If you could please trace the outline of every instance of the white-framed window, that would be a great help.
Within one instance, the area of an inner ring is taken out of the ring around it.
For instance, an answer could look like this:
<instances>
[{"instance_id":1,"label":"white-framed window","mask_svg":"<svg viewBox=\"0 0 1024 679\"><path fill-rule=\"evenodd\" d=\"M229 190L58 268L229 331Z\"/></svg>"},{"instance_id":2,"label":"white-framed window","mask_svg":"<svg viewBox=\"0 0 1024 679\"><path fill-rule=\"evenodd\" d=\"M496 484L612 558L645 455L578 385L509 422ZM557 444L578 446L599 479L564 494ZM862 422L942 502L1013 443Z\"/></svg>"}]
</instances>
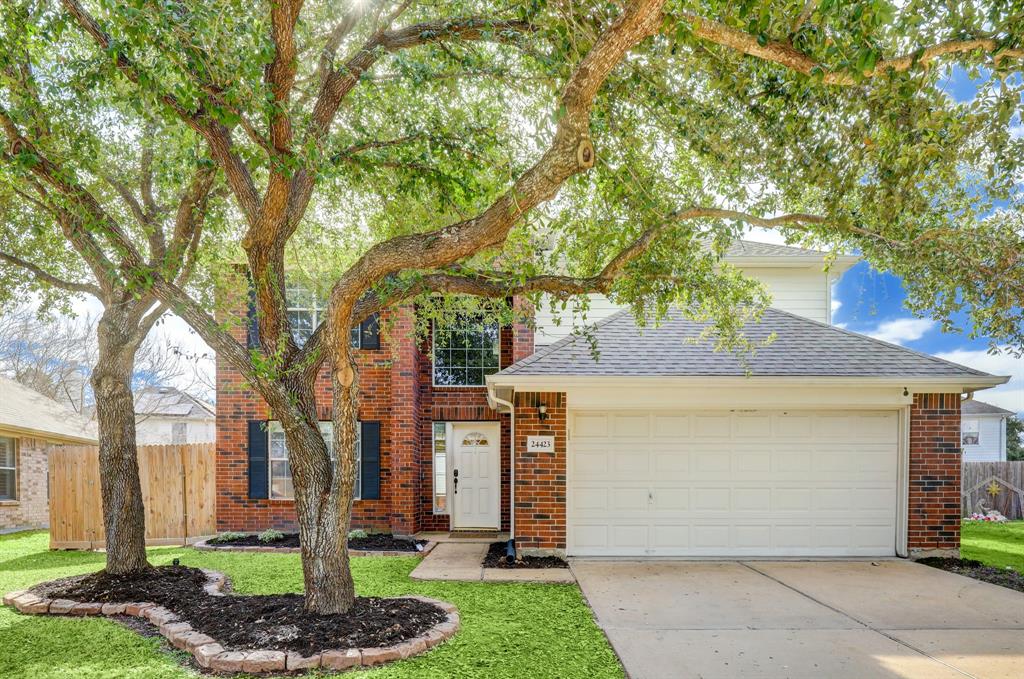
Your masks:
<instances>
[{"instance_id":1,"label":"white-framed window","mask_svg":"<svg viewBox=\"0 0 1024 679\"><path fill-rule=\"evenodd\" d=\"M444 422L433 422L433 429L433 513L438 514L448 514L447 495L447 463L448 451L447 447L448 439L448 425Z\"/></svg>"},{"instance_id":2,"label":"white-framed window","mask_svg":"<svg viewBox=\"0 0 1024 679\"><path fill-rule=\"evenodd\" d=\"M439 326L435 321L433 329L433 381L435 386L483 386L486 375L496 373L500 368L500 329L496 323L486 323L466 317L453 326L445 327Z\"/></svg>"},{"instance_id":3,"label":"white-framed window","mask_svg":"<svg viewBox=\"0 0 1024 679\"><path fill-rule=\"evenodd\" d=\"M975 446L980 444L980 420L973 418L971 419L962 419L962 446Z\"/></svg>"},{"instance_id":4,"label":"white-framed window","mask_svg":"<svg viewBox=\"0 0 1024 679\"><path fill-rule=\"evenodd\" d=\"M187 443L188 435L187 431L188 427L188 423L172 423L172 431L171 440L172 444L182 444Z\"/></svg>"},{"instance_id":5,"label":"white-framed window","mask_svg":"<svg viewBox=\"0 0 1024 679\"><path fill-rule=\"evenodd\" d=\"M9 437L0 437L0 501L17 501L18 495L17 460L16 439Z\"/></svg>"},{"instance_id":6,"label":"white-framed window","mask_svg":"<svg viewBox=\"0 0 1024 679\"><path fill-rule=\"evenodd\" d=\"M287 453L286 439L279 421L269 421L268 429L269 498L274 499L294 499L294 488ZM361 427L357 422L356 433L356 474L353 492L354 499L359 499L361 495ZM333 447L333 421L320 421L319 427L332 459L332 464L337 462Z\"/></svg>"},{"instance_id":7,"label":"white-framed window","mask_svg":"<svg viewBox=\"0 0 1024 679\"><path fill-rule=\"evenodd\" d=\"M286 286L287 313L293 337L297 345L301 347L309 340L315 330L325 319L327 300L305 286L289 282ZM360 348L361 334L358 323L350 329L350 345L355 348Z\"/></svg>"}]
</instances>

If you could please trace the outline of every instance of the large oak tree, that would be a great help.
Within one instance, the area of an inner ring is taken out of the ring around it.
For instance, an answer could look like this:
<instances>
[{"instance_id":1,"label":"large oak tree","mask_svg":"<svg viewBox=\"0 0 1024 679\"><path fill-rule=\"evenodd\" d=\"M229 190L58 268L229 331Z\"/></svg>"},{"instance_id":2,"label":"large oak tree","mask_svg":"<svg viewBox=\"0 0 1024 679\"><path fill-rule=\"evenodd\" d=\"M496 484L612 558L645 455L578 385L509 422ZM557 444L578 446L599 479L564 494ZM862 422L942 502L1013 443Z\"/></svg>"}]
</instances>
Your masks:
<instances>
[{"instance_id":1,"label":"large oak tree","mask_svg":"<svg viewBox=\"0 0 1024 679\"><path fill-rule=\"evenodd\" d=\"M875 266L903 276L912 309L954 324L964 316L996 344L1021 349L1022 245L1018 188L1023 142L1009 133L1020 112L1023 15L1010 3L844 2L807 0L774 2L495 2L358 0L348 3L283 0L265 3L64 0L50 8L76 28L49 36L55 54L86 39L120 92L191 128L224 174L245 229L241 246L258 303L259 350L242 347L183 287L159 271L146 274L151 290L179 313L263 395L284 428L294 478L308 610L325 613L348 611L354 595L345 541L352 499L358 376L346 338L351 324L395 305L456 295L586 307L586 293L603 292L649 321L675 305L708 323L723 349L745 349L742 328L766 302L761 289L721 262L723 248L749 224L777 230L793 241L857 249ZM324 269L332 272L328 320L303 347L295 342L287 319L284 278L289 248L311 228L355 233L354 246ZM326 360L334 377L335 467L316 425L313 378ZM979 96L960 102L944 88L957 64L979 82Z\"/></svg>"}]
</instances>

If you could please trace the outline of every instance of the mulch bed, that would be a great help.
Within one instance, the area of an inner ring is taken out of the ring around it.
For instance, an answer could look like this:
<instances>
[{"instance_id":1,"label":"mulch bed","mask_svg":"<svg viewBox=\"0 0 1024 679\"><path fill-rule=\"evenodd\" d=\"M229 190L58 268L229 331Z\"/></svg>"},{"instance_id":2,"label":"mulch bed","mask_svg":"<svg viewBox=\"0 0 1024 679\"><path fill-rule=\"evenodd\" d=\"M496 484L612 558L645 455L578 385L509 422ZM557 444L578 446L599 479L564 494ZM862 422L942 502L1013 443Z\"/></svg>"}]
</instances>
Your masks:
<instances>
[{"instance_id":1,"label":"mulch bed","mask_svg":"<svg viewBox=\"0 0 1024 679\"><path fill-rule=\"evenodd\" d=\"M555 556L525 556L511 563L506 560L506 542L495 542L490 545L482 563L484 568L529 569L568 568L567 562Z\"/></svg>"},{"instance_id":2,"label":"mulch bed","mask_svg":"<svg viewBox=\"0 0 1024 679\"><path fill-rule=\"evenodd\" d=\"M1024 576L1016 571L989 566L978 561L966 559L942 557L926 557L918 560L918 563L930 566L1019 591L1024 592Z\"/></svg>"},{"instance_id":3,"label":"mulch bed","mask_svg":"<svg viewBox=\"0 0 1024 679\"><path fill-rule=\"evenodd\" d=\"M417 546L422 547L428 541L399 538L389 534L371 534L365 537L348 538L348 546L350 550L369 551L401 551L415 553L421 551ZM299 533L286 533L281 539L269 542L263 542L259 540L257 535L247 535L238 539L223 541L209 541L212 546L245 546L287 548L300 548Z\"/></svg>"},{"instance_id":4,"label":"mulch bed","mask_svg":"<svg viewBox=\"0 0 1024 679\"><path fill-rule=\"evenodd\" d=\"M373 597L357 597L353 608L348 614L319 616L306 613L303 609L304 598L301 594L211 596L202 589L208 580L202 570L181 566L163 566L129 577L108 575L104 571L39 584L30 591L46 598L107 603L150 601L171 610L195 629L214 638L226 648L241 650L263 649L311 654L327 649L385 647L417 636L446 619L446 613L434 605L413 599L385 599Z\"/></svg>"}]
</instances>

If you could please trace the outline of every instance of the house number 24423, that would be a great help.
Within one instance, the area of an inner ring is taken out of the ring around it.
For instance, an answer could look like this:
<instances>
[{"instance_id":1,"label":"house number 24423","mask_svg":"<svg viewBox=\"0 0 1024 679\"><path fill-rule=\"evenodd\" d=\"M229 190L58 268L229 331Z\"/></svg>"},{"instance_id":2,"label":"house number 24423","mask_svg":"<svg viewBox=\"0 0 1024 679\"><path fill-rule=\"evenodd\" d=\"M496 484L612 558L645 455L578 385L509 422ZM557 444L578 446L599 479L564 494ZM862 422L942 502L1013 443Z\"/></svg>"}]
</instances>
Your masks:
<instances>
[{"instance_id":1,"label":"house number 24423","mask_svg":"<svg viewBox=\"0 0 1024 679\"><path fill-rule=\"evenodd\" d=\"M555 448L555 436L528 436L527 439L526 452L554 452Z\"/></svg>"}]
</instances>

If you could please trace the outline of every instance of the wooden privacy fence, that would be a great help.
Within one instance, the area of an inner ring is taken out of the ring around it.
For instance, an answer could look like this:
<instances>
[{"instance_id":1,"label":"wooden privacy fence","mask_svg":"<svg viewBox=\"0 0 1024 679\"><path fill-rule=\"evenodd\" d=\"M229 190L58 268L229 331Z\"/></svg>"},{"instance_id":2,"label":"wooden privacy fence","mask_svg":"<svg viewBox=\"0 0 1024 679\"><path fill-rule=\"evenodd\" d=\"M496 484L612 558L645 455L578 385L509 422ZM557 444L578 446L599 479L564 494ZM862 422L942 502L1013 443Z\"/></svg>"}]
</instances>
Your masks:
<instances>
[{"instance_id":1,"label":"wooden privacy fence","mask_svg":"<svg viewBox=\"0 0 1024 679\"><path fill-rule=\"evenodd\" d=\"M968 516L975 512L983 513L977 504L982 500L988 508L997 510L1011 520L1024 518L1024 461L1005 461L1003 462L964 462L962 466L962 516Z\"/></svg>"},{"instance_id":2,"label":"wooden privacy fence","mask_svg":"<svg viewBox=\"0 0 1024 679\"><path fill-rule=\"evenodd\" d=\"M138 451L139 469L145 513L146 541L148 545L175 545L188 544L216 533L215 444L203 444L139 446ZM105 547L98 455L98 446L64 446L51 449L49 456L50 511L50 549L89 549Z\"/></svg>"}]
</instances>

